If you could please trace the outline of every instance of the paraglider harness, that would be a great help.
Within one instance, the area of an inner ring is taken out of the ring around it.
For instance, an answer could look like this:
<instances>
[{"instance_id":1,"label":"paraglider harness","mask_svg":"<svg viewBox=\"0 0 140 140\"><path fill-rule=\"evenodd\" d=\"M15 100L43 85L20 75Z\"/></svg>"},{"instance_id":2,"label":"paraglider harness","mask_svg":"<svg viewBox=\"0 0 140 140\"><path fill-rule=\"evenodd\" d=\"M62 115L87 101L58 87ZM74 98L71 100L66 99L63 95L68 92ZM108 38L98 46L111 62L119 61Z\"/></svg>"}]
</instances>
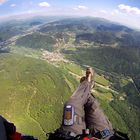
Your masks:
<instances>
[{"instance_id":1,"label":"paraglider harness","mask_svg":"<svg viewBox=\"0 0 140 140\"><path fill-rule=\"evenodd\" d=\"M53 132L55 133L48 133L46 134L48 138L48 140L100 140L100 138L95 136L93 136L88 132L90 131L83 130L83 133L80 135L76 135L75 133L66 131L61 129L58 129ZM7 137L7 140L38 140L38 139L32 136L24 135L23 135L20 133L16 132L16 126L12 123L9 122L5 120L3 122L4 124ZM128 134L125 134L119 131L114 130L114 135L109 139L112 140L129 140L128 136L126 135Z\"/></svg>"},{"instance_id":2,"label":"paraglider harness","mask_svg":"<svg viewBox=\"0 0 140 140\"><path fill-rule=\"evenodd\" d=\"M86 134L84 130L83 132L84 133L80 135L76 135L72 132L69 132L61 130L62 129L58 129L53 132L55 133L47 133L46 135L48 138L48 140L102 140L98 138L94 136L93 136L90 134ZM130 140L128 137L128 135L119 131L115 130L114 131L114 135L109 139L112 140Z\"/></svg>"},{"instance_id":3,"label":"paraglider harness","mask_svg":"<svg viewBox=\"0 0 140 140\"><path fill-rule=\"evenodd\" d=\"M82 133L83 134L77 135L73 132L67 131L61 128L54 130L54 133L48 133L46 134L48 138L48 140L97 140L104 139L109 136L112 136L110 139L111 140L129 140L128 136L126 136L128 135L121 132L114 130L114 132L113 137L112 135L108 129L104 129L103 131L95 133L94 135L91 135L89 129L83 130ZM63 120L63 125L68 126L70 126L74 124L74 107L71 105L67 105L64 107Z\"/></svg>"},{"instance_id":4,"label":"paraglider harness","mask_svg":"<svg viewBox=\"0 0 140 140\"><path fill-rule=\"evenodd\" d=\"M48 133L46 134L48 138L48 140L91 140L87 137L90 137L83 134L81 135L76 135L72 132L62 131L64 130L58 129L53 133ZM96 139L91 139L94 140L98 140ZM88 139L85 139L86 138Z\"/></svg>"}]
</instances>

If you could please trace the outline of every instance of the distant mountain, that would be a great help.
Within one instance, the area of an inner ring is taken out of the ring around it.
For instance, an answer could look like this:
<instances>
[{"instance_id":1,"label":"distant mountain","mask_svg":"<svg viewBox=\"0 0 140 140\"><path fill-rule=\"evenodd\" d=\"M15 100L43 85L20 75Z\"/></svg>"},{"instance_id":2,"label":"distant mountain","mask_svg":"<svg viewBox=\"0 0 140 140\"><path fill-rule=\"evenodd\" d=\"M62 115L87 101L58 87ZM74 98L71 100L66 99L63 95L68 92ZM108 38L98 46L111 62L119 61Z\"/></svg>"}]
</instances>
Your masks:
<instances>
[{"instance_id":1,"label":"distant mountain","mask_svg":"<svg viewBox=\"0 0 140 140\"><path fill-rule=\"evenodd\" d=\"M41 49L39 48L50 50L48 51L53 51L54 49L53 50L53 46L56 42L56 38L55 40L52 36L46 34L46 35L41 34L37 32L30 34L22 37L20 38L16 41L16 45L21 46L23 46L28 48Z\"/></svg>"},{"instance_id":2,"label":"distant mountain","mask_svg":"<svg viewBox=\"0 0 140 140\"><path fill-rule=\"evenodd\" d=\"M16 35L19 35L25 33L26 31L34 26L40 25L44 23L47 23L52 21L52 22L56 20L61 19L61 17L47 17L37 16L39 17L34 17L26 19L15 19L11 20L13 19L9 20L8 19L5 21L0 21L0 42L5 41L10 38Z\"/></svg>"},{"instance_id":3,"label":"distant mountain","mask_svg":"<svg viewBox=\"0 0 140 140\"><path fill-rule=\"evenodd\" d=\"M0 23L0 42L6 41L7 40L16 35L22 34L24 32L31 27L30 22L29 24L25 22L21 21L12 20L10 21Z\"/></svg>"},{"instance_id":4,"label":"distant mountain","mask_svg":"<svg viewBox=\"0 0 140 140\"><path fill-rule=\"evenodd\" d=\"M40 31L44 33L51 32L68 32L66 31L74 32L76 35L76 42L85 41L90 42L94 42L96 43L109 45L114 43L118 43L118 46L125 47L140 47L140 39L139 41L140 36L140 32L138 32L125 26L114 23L103 19L97 18L76 18L78 19L73 18L71 19L66 19L50 23L42 26L40 30Z\"/></svg>"},{"instance_id":5,"label":"distant mountain","mask_svg":"<svg viewBox=\"0 0 140 140\"><path fill-rule=\"evenodd\" d=\"M57 17L53 23L51 18L49 18L46 24L44 24L45 22L44 21L39 18L39 19L28 20L29 24L29 26L40 25L39 29L37 30L40 32L53 37L54 35L55 39L60 36L55 36L56 33L59 33L64 39L66 35L69 40L70 37L71 39L71 36L67 36L67 32L74 34L75 38L75 43L79 44L79 43L83 41L89 43L95 44L101 46L99 45L105 46L114 45L118 47L131 47L140 48L140 39L139 41L140 36L140 32L136 31L125 26L114 23L103 19L97 18L90 18L86 17L88 18L74 18L58 20L57 21ZM31 41L32 39L31 40L32 37L34 41L34 37L31 34L29 37ZM22 45L22 43L20 44L18 40L18 44ZM27 42L28 44L28 39ZM54 43L55 45L55 40Z\"/></svg>"}]
</instances>

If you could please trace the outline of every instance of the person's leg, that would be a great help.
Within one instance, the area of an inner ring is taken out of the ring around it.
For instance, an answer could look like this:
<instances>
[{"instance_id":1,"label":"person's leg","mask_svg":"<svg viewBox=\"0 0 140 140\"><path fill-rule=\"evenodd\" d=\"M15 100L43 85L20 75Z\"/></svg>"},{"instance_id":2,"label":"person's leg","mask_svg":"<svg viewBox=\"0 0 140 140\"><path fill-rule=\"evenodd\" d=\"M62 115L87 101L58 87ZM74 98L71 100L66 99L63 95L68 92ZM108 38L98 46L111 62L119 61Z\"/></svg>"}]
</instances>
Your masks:
<instances>
[{"instance_id":1,"label":"person's leg","mask_svg":"<svg viewBox=\"0 0 140 140\"><path fill-rule=\"evenodd\" d=\"M87 100L89 97L91 93L90 90L91 90L92 82L91 80L93 75L93 71L91 72L90 73L91 69L87 69L86 74L86 75L83 81L81 81L81 82L77 89L66 103L64 108L63 123L61 128L64 130L68 131L73 132L77 135L80 134L82 134L82 130L85 129L86 129L85 121L85 117L84 104L86 104ZM71 121L73 121L72 125L67 125L66 121L65 121L67 118L66 114L69 114L68 110L72 110L71 107L73 107L74 113L73 112L73 117L70 118L74 119Z\"/></svg>"},{"instance_id":2,"label":"person's leg","mask_svg":"<svg viewBox=\"0 0 140 140\"><path fill-rule=\"evenodd\" d=\"M7 140L6 132L5 127L3 122L6 120L1 116L0 117L0 140Z\"/></svg>"},{"instance_id":3,"label":"person's leg","mask_svg":"<svg viewBox=\"0 0 140 140\"><path fill-rule=\"evenodd\" d=\"M107 140L114 134L113 130L112 125L105 114L104 113L100 107L98 102L95 98L95 97L91 95L88 99L87 103L85 105L85 111L86 123L87 127L90 131L93 136L95 136L95 134L98 138L102 138L101 135L101 134L106 136L104 136L105 138L103 139Z\"/></svg>"}]
</instances>

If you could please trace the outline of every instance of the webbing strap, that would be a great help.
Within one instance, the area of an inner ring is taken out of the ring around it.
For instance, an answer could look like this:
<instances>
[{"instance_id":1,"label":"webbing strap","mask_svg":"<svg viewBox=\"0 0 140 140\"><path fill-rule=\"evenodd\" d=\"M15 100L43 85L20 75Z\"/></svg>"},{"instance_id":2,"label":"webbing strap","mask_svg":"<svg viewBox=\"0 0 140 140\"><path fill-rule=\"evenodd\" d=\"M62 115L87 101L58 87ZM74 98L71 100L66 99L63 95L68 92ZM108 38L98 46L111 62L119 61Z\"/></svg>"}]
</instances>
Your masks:
<instances>
[{"instance_id":1,"label":"webbing strap","mask_svg":"<svg viewBox=\"0 0 140 140\"><path fill-rule=\"evenodd\" d=\"M76 124L80 124L84 122L84 117L82 117L78 115L74 115L74 123Z\"/></svg>"},{"instance_id":2,"label":"webbing strap","mask_svg":"<svg viewBox=\"0 0 140 140\"><path fill-rule=\"evenodd\" d=\"M99 132L95 133L95 137L99 138L100 139L105 139L107 137L112 135L112 133L108 130L110 129L105 129L101 131L97 131Z\"/></svg>"}]
</instances>

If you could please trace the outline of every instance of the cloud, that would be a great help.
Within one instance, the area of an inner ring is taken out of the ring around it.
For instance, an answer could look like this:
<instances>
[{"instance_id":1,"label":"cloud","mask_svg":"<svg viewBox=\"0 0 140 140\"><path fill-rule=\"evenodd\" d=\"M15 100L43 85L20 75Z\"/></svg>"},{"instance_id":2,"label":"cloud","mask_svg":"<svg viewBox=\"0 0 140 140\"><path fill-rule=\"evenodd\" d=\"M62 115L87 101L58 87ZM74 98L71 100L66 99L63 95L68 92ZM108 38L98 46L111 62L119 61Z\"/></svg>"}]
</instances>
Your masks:
<instances>
[{"instance_id":1,"label":"cloud","mask_svg":"<svg viewBox=\"0 0 140 140\"><path fill-rule=\"evenodd\" d=\"M121 14L121 12L117 9L115 9L109 13L113 16L115 16Z\"/></svg>"},{"instance_id":2,"label":"cloud","mask_svg":"<svg viewBox=\"0 0 140 140\"><path fill-rule=\"evenodd\" d=\"M140 9L136 7L132 7L128 5L123 4L119 4L121 5L118 5L119 10L124 11L122 12L133 14L140 15Z\"/></svg>"},{"instance_id":3,"label":"cloud","mask_svg":"<svg viewBox=\"0 0 140 140\"><path fill-rule=\"evenodd\" d=\"M9 6L13 7L16 7L16 4L12 4Z\"/></svg>"},{"instance_id":4,"label":"cloud","mask_svg":"<svg viewBox=\"0 0 140 140\"><path fill-rule=\"evenodd\" d=\"M50 4L46 2L42 2L38 4L40 5L38 6L43 7L50 7Z\"/></svg>"},{"instance_id":5,"label":"cloud","mask_svg":"<svg viewBox=\"0 0 140 140\"><path fill-rule=\"evenodd\" d=\"M6 2L8 0L0 0L0 4L2 4Z\"/></svg>"},{"instance_id":6,"label":"cloud","mask_svg":"<svg viewBox=\"0 0 140 140\"><path fill-rule=\"evenodd\" d=\"M78 6L72 9L77 10L86 10L90 8L87 7L82 5L78 5Z\"/></svg>"},{"instance_id":7,"label":"cloud","mask_svg":"<svg viewBox=\"0 0 140 140\"><path fill-rule=\"evenodd\" d=\"M109 13L105 10L100 10L101 13L105 14Z\"/></svg>"}]
</instances>

